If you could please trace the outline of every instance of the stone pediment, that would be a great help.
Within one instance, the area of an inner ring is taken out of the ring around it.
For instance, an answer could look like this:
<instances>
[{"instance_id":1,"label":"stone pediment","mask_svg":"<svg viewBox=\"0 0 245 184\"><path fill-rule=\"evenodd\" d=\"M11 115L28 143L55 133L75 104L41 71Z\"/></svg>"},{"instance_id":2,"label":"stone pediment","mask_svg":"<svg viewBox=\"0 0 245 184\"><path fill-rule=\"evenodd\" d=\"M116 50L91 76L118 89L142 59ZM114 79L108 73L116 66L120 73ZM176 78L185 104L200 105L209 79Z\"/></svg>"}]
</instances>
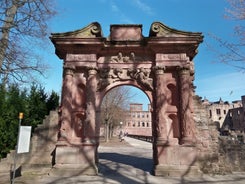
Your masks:
<instances>
[{"instance_id":1,"label":"stone pediment","mask_svg":"<svg viewBox=\"0 0 245 184\"><path fill-rule=\"evenodd\" d=\"M202 33L196 32L191 32L183 31L171 28L167 26L160 22L153 22L151 25L149 35L149 37L201 37Z\"/></svg>"},{"instance_id":2,"label":"stone pediment","mask_svg":"<svg viewBox=\"0 0 245 184\"><path fill-rule=\"evenodd\" d=\"M102 30L100 24L98 22L94 22L85 27L81 29L73 31L61 33L52 33L52 37L59 37L82 38L93 38L100 37L104 36L102 34Z\"/></svg>"}]
</instances>

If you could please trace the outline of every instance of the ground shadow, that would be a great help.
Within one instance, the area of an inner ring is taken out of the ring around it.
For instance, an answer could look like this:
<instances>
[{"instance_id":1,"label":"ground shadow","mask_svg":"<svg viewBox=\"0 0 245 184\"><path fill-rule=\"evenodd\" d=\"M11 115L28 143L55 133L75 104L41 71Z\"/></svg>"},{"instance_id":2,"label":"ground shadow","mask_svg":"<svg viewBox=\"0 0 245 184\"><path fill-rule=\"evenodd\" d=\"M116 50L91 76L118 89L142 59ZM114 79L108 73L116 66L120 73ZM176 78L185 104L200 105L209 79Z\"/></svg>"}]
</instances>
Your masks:
<instances>
[{"instance_id":1,"label":"ground shadow","mask_svg":"<svg viewBox=\"0 0 245 184\"><path fill-rule=\"evenodd\" d=\"M145 172L153 173L152 172L153 160L148 158L134 156L121 154L119 153L99 153L99 159L102 159L111 161L117 163L125 164L141 170ZM110 173L111 172L116 172L112 170L102 170L99 166L99 171L101 174L105 174L105 175Z\"/></svg>"}]
</instances>

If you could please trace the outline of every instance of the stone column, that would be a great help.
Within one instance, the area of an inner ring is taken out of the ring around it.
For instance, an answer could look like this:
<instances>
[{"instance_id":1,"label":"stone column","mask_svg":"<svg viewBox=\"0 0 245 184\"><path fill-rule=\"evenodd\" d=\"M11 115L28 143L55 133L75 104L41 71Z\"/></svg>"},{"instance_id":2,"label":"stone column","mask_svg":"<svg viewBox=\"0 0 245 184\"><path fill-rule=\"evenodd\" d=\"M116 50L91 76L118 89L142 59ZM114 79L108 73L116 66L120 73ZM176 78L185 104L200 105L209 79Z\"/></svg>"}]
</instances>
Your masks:
<instances>
[{"instance_id":1,"label":"stone column","mask_svg":"<svg viewBox=\"0 0 245 184\"><path fill-rule=\"evenodd\" d=\"M97 71L98 70L94 67L90 68L88 68L88 75L86 87L86 117L85 124L86 122L85 131L86 133L85 138L85 142L94 143L96 143L96 103L96 99L97 81L96 77Z\"/></svg>"},{"instance_id":2,"label":"stone column","mask_svg":"<svg viewBox=\"0 0 245 184\"><path fill-rule=\"evenodd\" d=\"M73 77L75 68L72 66L65 65L64 67L63 76L62 96L61 112L60 117L60 125L58 141L70 141L71 135L71 125L72 121L71 117L72 113L72 93Z\"/></svg>"},{"instance_id":3,"label":"stone column","mask_svg":"<svg viewBox=\"0 0 245 184\"><path fill-rule=\"evenodd\" d=\"M191 77L189 68L180 68L179 70L179 74L180 94L180 106L181 126L181 144L187 145L191 145L195 143L194 134L193 135L194 125L194 119L192 111L193 104L192 93L193 95L192 88L192 77Z\"/></svg>"},{"instance_id":4,"label":"stone column","mask_svg":"<svg viewBox=\"0 0 245 184\"><path fill-rule=\"evenodd\" d=\"M155 87L155 109L156 131L157 136L156 139L158 145L165 145L168 143L167 134L167 124L166 109L167 105L166 90L166 82L164 72L165 68L163 67L159 67L159 66L155 68L155 76L156 74Z\"/></svg>"}]
</instances>

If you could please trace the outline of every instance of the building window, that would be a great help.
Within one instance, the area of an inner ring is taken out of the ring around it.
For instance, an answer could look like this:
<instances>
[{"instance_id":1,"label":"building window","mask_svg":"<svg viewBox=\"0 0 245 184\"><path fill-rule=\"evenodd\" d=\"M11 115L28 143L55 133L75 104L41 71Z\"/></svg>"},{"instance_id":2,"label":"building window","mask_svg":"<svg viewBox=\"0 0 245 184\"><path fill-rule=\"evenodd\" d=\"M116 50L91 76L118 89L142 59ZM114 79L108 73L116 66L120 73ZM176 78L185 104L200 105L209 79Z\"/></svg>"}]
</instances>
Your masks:
<instances>
[{"instance_id":1,"label":"building window","mask_svg":"<svg viewBox=\"0 0 245 184\"><path fill-rule=\"evenodd\" d=\"M144 114L142 114L142 118L144 118Z\"/></svg>"},{"instance_id":2,"label":"building window","mask_svg":"<svg viewBox=\"0 0 245 184\"><path fill-rule=\"evenodd\" d=\"M209 115L211 119L212 116L212 112L213 111L209 110Z\"/></svg>"},{"instance_id":3,"label":"building window","mask_svg":"<svg viewBox=\"0 0 245 184\"><path fill-rule=\"evenodd\" d=\"M140 127L140 122L138 122L138 127Z\"/></svg>"},{"instance_id":4,"label":"building window","mask_svg":"<svg viewBox=\"0 0 245 184\"><path fill-rule=\"evenodd\" d=\"M142 127L145 127L145 123L143 121L142 123Z\"/></svg>"},{"instance_id":5,"label":"building window","mask_svg":"<svg viewBox=\"0 0 245 184\"><path fill-rule=\"evenodd\" d=\"M149 127L149 123L147 121L146 126Z\"/></svg>"},{"instance_id":6,"label":"building window","mask_svg":"<svg viewBox=\"0 0 245 184\"><path fill-rule=\"evenodd\" d=\"M216 114L218 115L222 114L221 113L220 109L216 109Z\"/></svg>"},{"instance_id":7,"label":"building window","mask_svg":"<svg viewBox=\"0 0 245 184\"><path fill-rule=\"evenodd\" d=\"M138 114L137 117L140 118L140 114Z\"/></svg>"},{"instance_id":8,"label":"building window","mask_svg":"<svg viewBox=\"0 0 245 184\"><path fill-rule=\"evenodd\" d=\"M224 114L226 114L226 110L224 110Z\"/></svg>"}]
</instances>

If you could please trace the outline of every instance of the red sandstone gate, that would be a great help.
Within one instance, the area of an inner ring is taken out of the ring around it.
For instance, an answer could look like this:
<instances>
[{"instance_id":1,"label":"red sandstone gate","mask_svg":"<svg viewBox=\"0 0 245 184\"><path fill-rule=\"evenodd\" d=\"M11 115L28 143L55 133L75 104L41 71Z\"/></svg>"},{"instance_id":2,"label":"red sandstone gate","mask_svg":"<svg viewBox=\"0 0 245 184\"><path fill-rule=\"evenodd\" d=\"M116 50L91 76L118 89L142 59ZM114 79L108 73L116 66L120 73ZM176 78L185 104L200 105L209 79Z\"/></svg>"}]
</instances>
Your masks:
<instances>
[{"instance_id":1,"label":"red sandstone gate","mask_svg":"<svg viewBox=\"0 0 245 184\"><path fill-rule=\"evenodd\" d=\"M52 34L51 39L55 47L57 56L64 61L62 96L60 116L60 125L58 141L56 146L55 167L68 172L86 174L97 174L98 171L97 166L98 162L97 151L99 143L100 117L100 107L103 97L108 90L120 85L130 85L138 87L148 95L153 108L152 118L154 171L156 175L180 175L197 170L195 163L196 154L195 137L195 125L193 117L192 101L194 93L194 88L193 84L194 76L194 66L193 59L197 52L198 45L202 42L203 38L201 33L186 32L172 29L159 22L154 22L150 27L149 37L142 36L142 25L111 25L109 38L103 37L101 27L98 23L95 22L80 30L69 32Z\"/></svg>"}]
</instances>

